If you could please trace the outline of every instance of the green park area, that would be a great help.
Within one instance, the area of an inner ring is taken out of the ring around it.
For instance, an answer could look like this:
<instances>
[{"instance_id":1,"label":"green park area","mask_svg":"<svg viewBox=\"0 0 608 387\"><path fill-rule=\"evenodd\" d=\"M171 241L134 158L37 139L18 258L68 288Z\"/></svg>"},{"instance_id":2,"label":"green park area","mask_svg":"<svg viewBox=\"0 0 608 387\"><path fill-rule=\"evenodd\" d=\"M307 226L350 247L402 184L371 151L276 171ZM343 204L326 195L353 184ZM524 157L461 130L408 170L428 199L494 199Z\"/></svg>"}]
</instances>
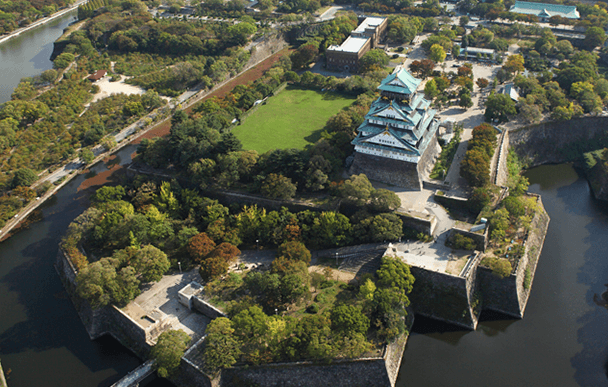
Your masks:
<instances>
[{"instance_id":1,"label":"green park area","mask_svg":"<svg viewBox=\"0 0 608 387\"><path fill-rule=\"evenodd\" d=\"M336 93L301 89L293 87L287 87L284 91L273 97L268 98L265 105L261 106L258 110L244 120L241 125L234 128L232 132L237 136L246 150L255 150L261 154L273 149L302 148L317 141L328 119L354 102L354 98Z\"/></svg>"}]
</instances>

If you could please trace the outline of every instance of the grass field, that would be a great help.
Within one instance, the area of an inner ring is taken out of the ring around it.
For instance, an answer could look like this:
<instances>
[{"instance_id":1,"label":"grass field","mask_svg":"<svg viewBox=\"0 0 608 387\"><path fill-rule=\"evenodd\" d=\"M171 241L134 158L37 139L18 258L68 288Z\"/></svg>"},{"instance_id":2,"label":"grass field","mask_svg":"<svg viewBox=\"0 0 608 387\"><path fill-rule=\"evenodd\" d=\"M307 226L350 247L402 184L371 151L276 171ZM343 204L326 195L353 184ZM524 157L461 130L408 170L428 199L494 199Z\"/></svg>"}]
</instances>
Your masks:
<instances>
[{"instance_id":1,"label":"grass field","mask_svg":"<svg viewBox=\"0 0 608 387\"><path fill-rule=\"evenodd\" d=\"M257 111L243 121L241 125L235 127L232 131L240 140L245 150L255 150L261 154L273 149L303 148L308 144L316 143L328 119L353 102L353 98L330 92L322 92L288 87L276 96L268 98L266 105L261 106Z\"/></svg>"}]
</instances>

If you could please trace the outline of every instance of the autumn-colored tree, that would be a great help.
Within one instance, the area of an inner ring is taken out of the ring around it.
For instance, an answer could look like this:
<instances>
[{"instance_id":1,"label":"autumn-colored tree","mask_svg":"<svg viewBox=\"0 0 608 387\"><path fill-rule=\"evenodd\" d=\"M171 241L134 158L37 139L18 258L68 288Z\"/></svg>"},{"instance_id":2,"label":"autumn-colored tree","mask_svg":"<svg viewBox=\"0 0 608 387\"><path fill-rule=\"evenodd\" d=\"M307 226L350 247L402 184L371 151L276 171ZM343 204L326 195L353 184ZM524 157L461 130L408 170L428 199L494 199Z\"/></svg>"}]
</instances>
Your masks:
<instances>
[{"instance_id":1,"label":"autumn-colored tree","mask_svg":"<svg viewBox=\"0 0 608 387\"><path fill-rule=\"evenodd\" d=\"M209 257L202 262L199 271L201 278L206 281L211 281L216 278L227 273L229 265L225 259L221 257Z\"/></svg>"},{"instance_id":2,"label":"autumn-colored tree","mask_svg":"<svg viewBox=\"0 0 608 387\"><path fill-rule=\"evenodd\" d=\"M205 233L199 233L190 239L187 245L187 250L193 260L198 263L202 263L200 262L215 249L216 245L214 241Z\"/></svg>"},{"instance_id":3,"label":"autumn-colored tree","mask_svg":"<svg viewBox=\"0 0 608 387\"><path fill-rule=\"evenodd\" d=\"M472 68L468 66L462 66L458 68L458 76L462 76L471 77L473 73L472 70Z\"/></svg>"},{"instance_id":4,"label":"autumn-colored tree","mask_svg":"<svg viewBox=\"0 0 608 387\"><path fill-rule=\"evenodd\" d=\"M424 59L419 61L417 60L413 61L410 65L410 71L415 74L416 74L425 78L429 76L434 72L435 62L429 59Z\"/></svg>"},{"instance_id":5,"label":"autumn-colored tree","mask_svg":"<svg viewBox=\"0 0 608 387\"><path fill-rule=\"evenodd\" d=\"M234 260L241 252L237 247L227 242L223 242L218 245L209 255L209 257L220 257L224 259L229 263L233 262Z\"/></svg>"},{"instance_id":6,"label":"autumn-colored tree","mask_svg":"<svg viewBox=\"0 0 608 387\"><path fill-rule=\"evenodd\" d=\"M289 241L297 241L301 240L302 235L301 234L301 230L300 226L299 226L296 218L292 218L289 222L285 227L283 234L283 236L284 240Z\"/></svg>"},{"instance_id":7,"label":"autumn-colored tree","mask_svg":"<svg viewBox=\"0 0 608 387\"><path fill-rule=\"evenodd\" d=\"M486 185L490 181L489 170L490 165L487 155L476 148L468 151L467 152L461 164L460 174L469 182L469 184L475 187L480 187Z\"/></svg>"},{"instance_id":8,"label":"autumn-colored tree","mask_svg":"<svg viewBox=\"0 0 608 387\"><path fill-rule=\"evenodd\" d=\"M477 86L481 89L482 89L488 86L489 85L489 81L485 78L478 78L476 82Z\"/></svg>"},{"instance_id":9,"label":"autumn-colored tree","mask_svg":"<svg viewBox=\"0 0 608 387\"><path fill-rule=\"evenodd\" d=\"M20 198L28 202L35 198L36 196L36 192L30 188L22 186L17 186L19 187L14 188L12 192L12 195Z\"/></svg>"}]
</instances>

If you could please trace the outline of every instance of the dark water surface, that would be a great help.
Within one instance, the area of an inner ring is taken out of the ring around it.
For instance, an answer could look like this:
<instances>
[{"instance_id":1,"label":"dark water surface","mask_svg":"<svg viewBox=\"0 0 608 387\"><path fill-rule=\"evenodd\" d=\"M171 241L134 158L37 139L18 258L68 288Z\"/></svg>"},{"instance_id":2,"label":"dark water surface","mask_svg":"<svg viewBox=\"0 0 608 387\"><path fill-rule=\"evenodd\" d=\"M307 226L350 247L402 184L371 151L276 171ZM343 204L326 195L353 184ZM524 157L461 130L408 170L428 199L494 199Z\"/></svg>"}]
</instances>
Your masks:
<instances>
[{"instance_id":1,"label":"dark water surface","mask_svg":"<svg viewBox=\"0 0 608 387\"><path fill-rule=\"evenodd\" d=\"M138 359L110 337L91 342L53 267L60 239L73 219L84 211L87 205L86 193L77 189L85 179L85 175L80 175L69 183L50 200L42 206L42 220L30 225L29 229L23 230L0 244L0 357L5 371L10 371L8 383L12 387L28 387L109 386L141 363ZM118 153L118 158L122 164L130 162L130 155L135 149L131 145ZM103 163L95 166L90 176L107 170Z\"/></svg>"},{"instance_id":2,"label":"dark water surface","mask_svg":"<svg viewBox=\"0 0 608 387\"><path fill-rule=\"evenodd\" d=\"M587 182L569 165L553 165L535 168L526 174L531 183L530 191L541 194L544 205L551 218L550 225L533 284L524 319L511 321L506 317L483 315L494 320L481 322L476 332L455 331L445 332L446 327L418 318L414 328L415 333L411 336L406 349L397 385L401 387L460 386L608 386L607 370L608 358L608 310L593 303L593 293L602 293L608 280L608 210L592 198ZM435 333L425 333L434 329Z\"/></svg>"},{"instance_id":3,"label":"dark water surface","mask_svg":"<svg viewBox=\"0 0 608 387\"><path fill-rule=\"evenodd\" d=\"M75 19L76 11L71 12L44 25L26 32L1 44L0 45L0 104L10 100L10 97L14 89L18 84L21 78L37 75L44 71L52 68L52 63L50 57L53 51L53 42L59 38L62 34L64 29Z\"/></svg>"}]
</instances>

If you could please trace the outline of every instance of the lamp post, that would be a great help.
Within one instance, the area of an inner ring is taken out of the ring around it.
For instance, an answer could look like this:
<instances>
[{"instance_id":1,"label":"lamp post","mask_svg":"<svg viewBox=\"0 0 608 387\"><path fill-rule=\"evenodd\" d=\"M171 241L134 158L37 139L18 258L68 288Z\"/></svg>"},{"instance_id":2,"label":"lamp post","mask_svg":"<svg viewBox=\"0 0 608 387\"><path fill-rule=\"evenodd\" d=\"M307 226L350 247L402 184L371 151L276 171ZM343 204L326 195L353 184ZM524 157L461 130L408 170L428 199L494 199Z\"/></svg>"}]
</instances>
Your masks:
<instances>
[{"instance_id":1,"label":"lamp post","mask_svg":"<svg viewBox=\"0 0 608 387\"><path fill-rule=\"evenodd\" d=\"M180 271L180 275L182 273L181 264L181 262L178 262L179 269Z\"/></svg>"},{"instance_id":2,"label":"lamp post","mask_svg":"<svg viewBox=\"0 0 608 387\"><path fill-rule=\"evenodd\" d=\"M256 239L256 250L259 250L259 239Z\"/></svg>"},{"instance_id":3,"label":"lamp post","mask_svg":"<svg viewBox=\"0 0 608 387\"><path fill-rule=\"evenodd\" d=\"M336 267L338 267L338 252L335 252L336 262Z\"/></svg>"}]
</instances>

